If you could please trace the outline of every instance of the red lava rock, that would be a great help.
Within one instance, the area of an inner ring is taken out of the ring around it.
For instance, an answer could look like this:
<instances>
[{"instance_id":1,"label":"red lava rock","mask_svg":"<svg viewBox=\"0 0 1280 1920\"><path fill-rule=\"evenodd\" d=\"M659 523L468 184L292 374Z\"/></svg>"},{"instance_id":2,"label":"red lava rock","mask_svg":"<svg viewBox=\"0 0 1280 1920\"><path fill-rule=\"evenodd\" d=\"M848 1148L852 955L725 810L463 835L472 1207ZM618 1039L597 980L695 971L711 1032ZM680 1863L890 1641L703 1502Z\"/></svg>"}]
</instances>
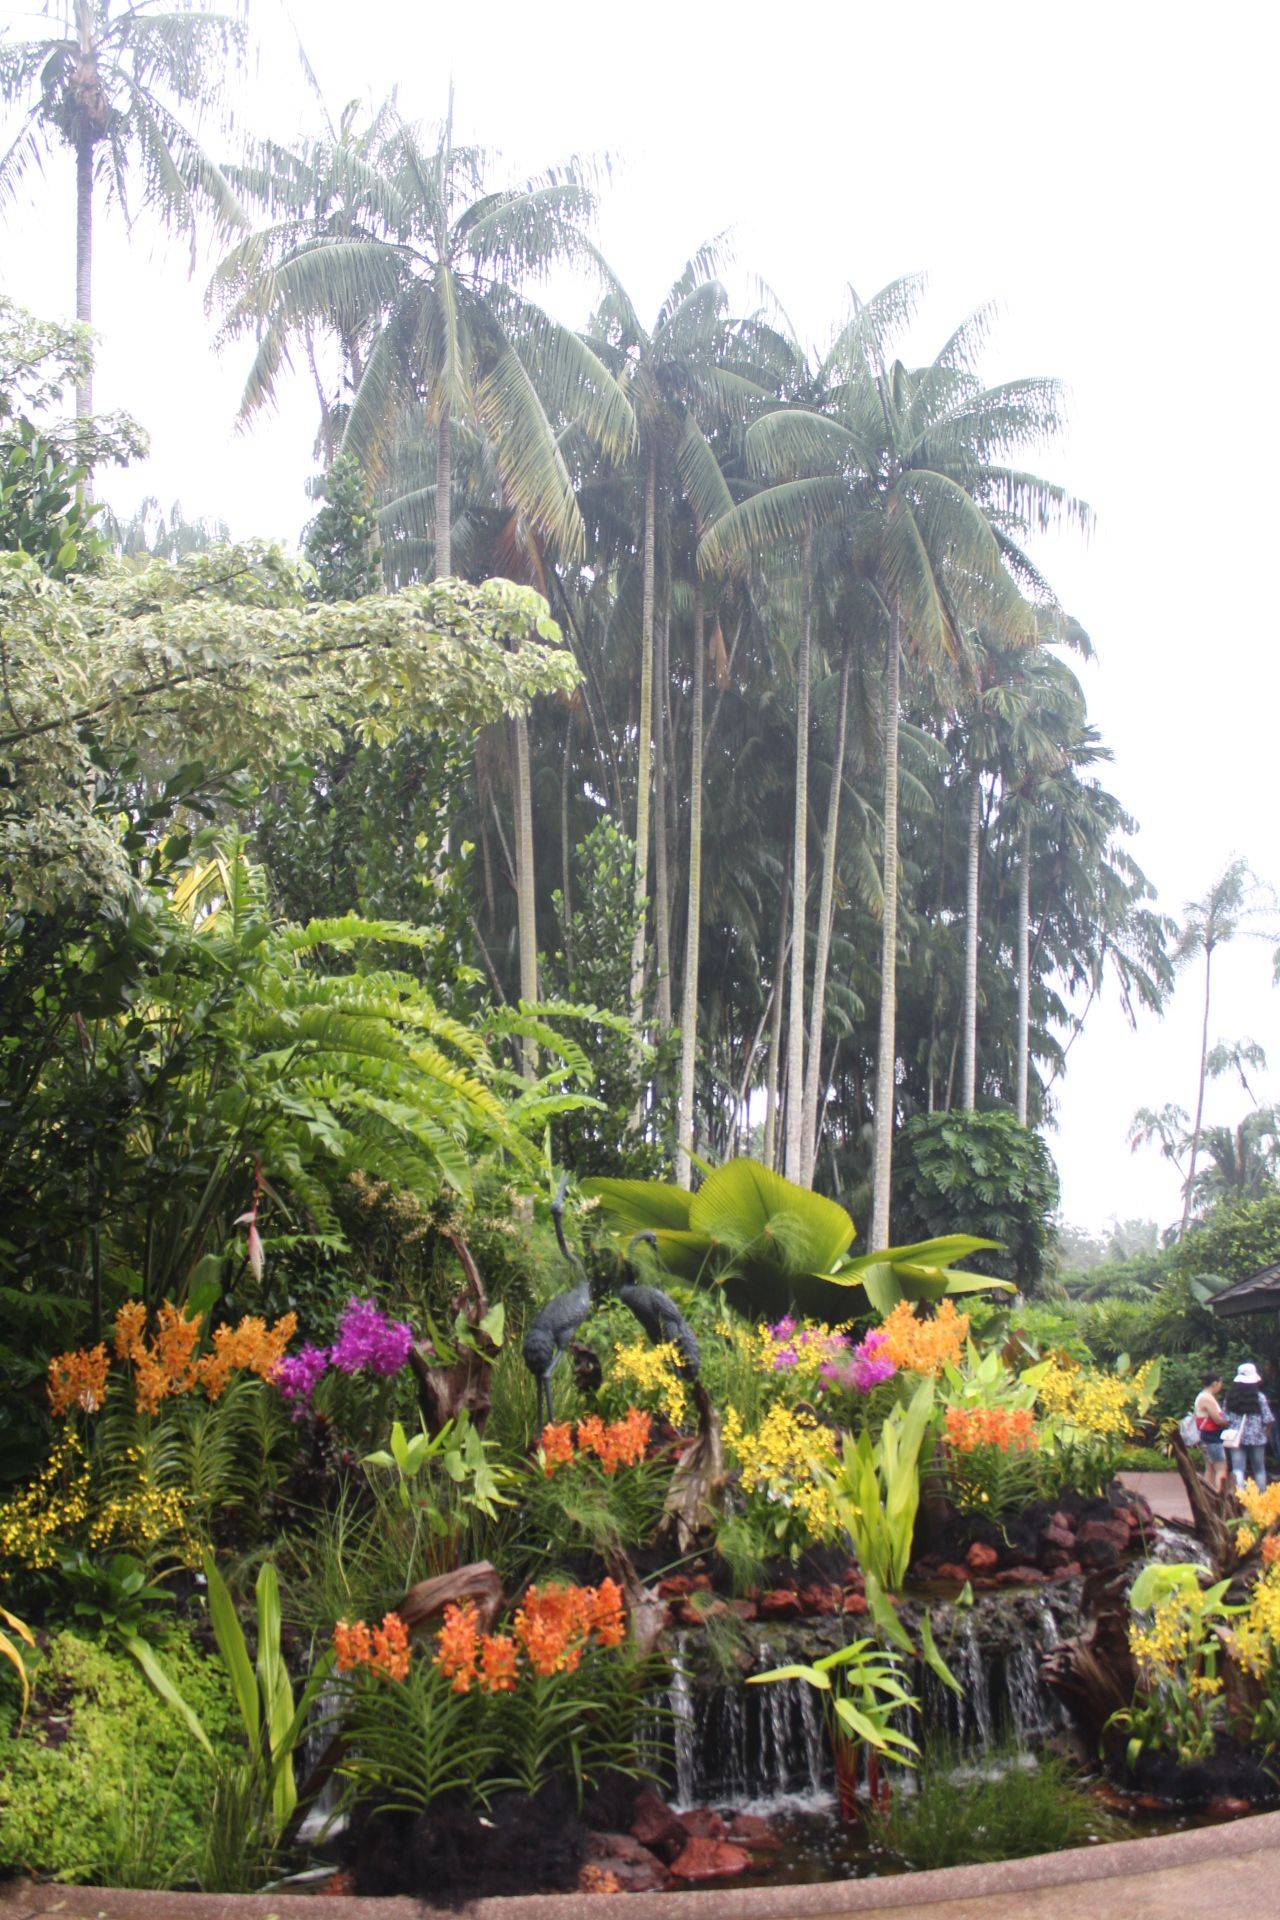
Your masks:
<instances>
[{"instance_id":1,"label":"red lava rock","mask_svg":"<svg viewBox=\"0 0 1280 1920\"><path fill-rule=\"evenodd\" d=\"M857 1592L850 1591L845 1594L843 1604L843 1612L848 1615L862 1615L868 1612L868 1604L864 1595Z\"/></svg>"},{"instance_id":2,"label":"red lava rock","mask_svg":"<svg viewBox=\"0 0 1280 1920\"><path fill-rule=\"evenodd\" d=\"M705 1592L709 1593L712 1589L711 1577L705 1573L695 1575L692 1581L692 1590L698 1592Z\"/></svg>"},{"instance_id":3,"label":"red lava rock","mask_svg":"<svg viewBox=\"0 0 1280 1920\"><path fill-rule=\"evenodd\" d=\"M753 1853L781 1851L782 1843L765 1817L746 1813L735 1813L732 1818L729 1838L734 1844L743 1846Z\"/></svg>"},{"instance_id":4,"label":"red lava rock","mask_svg":"<svg viewBox=\"0 0 1280 1920\"><path fill-rule=\"evenodd\" d=\"M759 1603L759 1610L761 1618L782 1619L793 1619L801 1616L802 1608L799 1595L793 1591L785 1589L775 1589L762 1594Z\"/></svg>"},{"instance_id":5,"label":"red lava rock","mask_svg":"<svg viewBox=\"0 0 1280 1920\"><path fill-rule=\"evenodd\" d=\"M1055 1583L1083 1575L1083 1568L1080 1562L1072 1560L1057 1568L1050 1576L1051 1580Z\"/></svg>"},{"instance_id":6,"label":"red lava rock","mask_svg":"<svg viewBox=\"0 0 1280 1920\"><path fill-rule=\"evenodd\" d=\"M1019 1565L998 1573L995 1577L997 1587L1010 1587L1045 1583L1048 1576L1037 1567L1028 1565Z\"/></svg>"},{"instance_id":7,"label":"red lava rock","mask_svg":"<svg viewBox=\"0 0 1280 1920\"><path fill-rule=\"evenodd\" d=\"M1076 1537L1070 1526L1060 1526L1055 1522L1046 1527L1041 1534L1041 1544L1046 1548L1058 1548L1070 1551L1074 1549Z\"/></svg>"},{"instance_id":8,"label":"red lava rock","mask_svg":"<svg viewBox=\"0 0 1280 1920\"><path fill-rule=\"evenodd\" d=\"M1130 1545L1129 1529L1125 1522L1114 1519L1097 1519L1086 1521L1079 1530L1077 1541L1081 1548L1110 1544L1118 1553L1127 1551Z\"/></svg>"},{"instance_id":9,"label":"red lava rock","mask_svg":"<svg viewBox=\"0 0 1280 1920\"><path fill-rule=\"evenodd\" d=\"M687 1882L735 1877L747 1871L751 1864L751 1856L745 1849L726 1841L692 1838L670 1867L672 1875Z\"/></svg>"},{"instance_id":10,"label":"red lava rock","mask_svg":"<svg viewBox=\"0 0 1280 1920\"><path fill-rule=\"evenodd\" d=\"M973 1575L971 1581L971 1585L975 1591L996 1591L997 1583L995 1578L989 1575Z\"/></svg>"},{"instance_id":11,"label":"red lava rock","mask_svg":"<svg viewBox=\"0 0 1280 1920\"><path fill-rule=\"evenodd\" d=\"M1232 1819L1250 1815L1254 1810L1250 1802L1241 1798L1222 1796L1211 1801L1208 1810L1211 1816L1223 1819Z\"/></svg>"},{"instance_id":12,"label":"red lava rock","mask_svg":"<svg viewBox=\"0 0 1280 1920\"><path fill-rule=\"evenodd\" d=\"M860 1593L865 1590L865 1578L861 1570L857 1568L850 1568L844 1576L843 1583L844 1587Z\"/></svg>"},{"instance_id":13,"label":"red lava rock","mask_svg":"<svg viewBox=\"0 0 1280 1920\"><path fill-rule=\"evenodd\" d=\"M969 1547L966 1557L967 1566L975 1573L985 1573L995 1568L999 1557L995 1549L981 1542L975 1542Z\"/></svg>"},{"instance_id":14,"label":"red lava rock","mask_svg":"<svg viewBox=\"0 0 1280 1920\"><path fill-rule=\"evenodd\" d=\"M587 1862L580 1875L579 1890L586 1892L643 1892L664 1889L670 1884L667 1869L655 1854L628 1833L592 1833L587 1837L586 1850ZM610 1878L614 1884L609 1887L603 1883Z\"/></svg>"},{"instance_id":15,"label":"red lava rock","mask_svg":"<svg viewBox=\"0 0 1280 1920\"><path fill-rule=\"evenodd\" d=\"M634 1805L630 1836L634 1841L669 1861L683 1848L688 1837L680 1818L652 1787L643 1787L637 1795Z\"/></svg>"},{"instance_id":16,"label":"red lava rock","mask_svg":"<svg viewBox=\"0 0 1280 1920\"><path fill-rule=\"evenodd\" d=\"M969 1578L969 1571L966 1567L953 1563L944 1562L938 1566L936 1576L938 1580L952 1582L962 1587Z\"/></svg>"},{"instance_id":17,"label":"red lava rock","mask_svg":"<svg viewBox=\"0 0 1280 1920\"><path fill-rule=\"evenodd\" d=\"M656 1590L658 1597L668 1601L686 1598L693 1589L693 1583L686 1575L664 1578L657 1583Z\"/></svg>"},{"instance_id":18,"label":"red lava rock","mask_svg":"<svg viewBox=\"0 0 1280 1920\"><path fill-rule=\"evenodd\" d=\"M701 1627L705 1625L707 1612L692 1604L691 1600L685 1599L677 1602L668 1609L669 1619L674 1625L682 1627Z\"/></svg>"},{"instance_id":19,"label":"red lava rock","mask_svg":"<svg viewBox=\"0 0 1280 1920\"><path fill-rule=\"evenodd\" d=\"M756 1621L759 1616L759 1610L758 1603L751 1599L735 1599L728 1602L728 1610L742 1621Z\"/></svg>"},{"instance_id":20,"label":"red lava rock","mask_svg":"<svg viewBox=\"0 0 1280 1920\"><path fill-rule=\"evenodd\" d=\"M685 1834L690 1838L718 1841L727 1838L727 1827L723 1816L712 1808L695 1808L676 1816Z\"/></svg>"},{"instance_id":21,"label":"red lava rock","mask_svg":"<svg viewBox=\"0 0 1280 1920\"><path fill-rule=\"evenodd\" d=\"M805 1613L811 1615L832 1615L838 1611L841 1603L841 1592L839 1588L816 1584L811 1584L802 1588L799 1593L800 1603Z\"/></svg>"},{"instance_id":22,"label":"red lava rock","mask_svg":"<svg viewBox=\"0 0 1280 1920\"><path fill-rule=\"evenodd\" d=\"M355 1891L354 1877L348 1869L338 1869L316 1890L321 1897L347 1897L353 1895Z\"/></svg>"}]
</instances>

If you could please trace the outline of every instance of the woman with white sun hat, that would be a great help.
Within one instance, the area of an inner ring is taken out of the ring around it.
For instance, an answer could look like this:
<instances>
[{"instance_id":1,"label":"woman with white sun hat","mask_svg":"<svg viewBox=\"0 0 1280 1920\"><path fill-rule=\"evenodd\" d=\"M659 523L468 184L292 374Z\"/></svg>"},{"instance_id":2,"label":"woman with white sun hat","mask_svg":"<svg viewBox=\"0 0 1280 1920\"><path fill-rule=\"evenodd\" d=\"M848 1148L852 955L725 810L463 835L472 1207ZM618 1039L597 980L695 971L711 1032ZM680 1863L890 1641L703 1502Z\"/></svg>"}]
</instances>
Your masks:
<instances>
[{"instance_id":1,"label":"woman with white sun hat","mask_svg":"<svg viewBox=\"0 0 1280 1920\"><path fill-rule=\"evenodd\" d=\"M1244 1487L1246 1474L1261 1491L1267 1484L1266 1455L1268 1431L1274 1424L1274 1416L1261 1386L1261 1376L1253 1362L1245 1362L1238 1369L1223 1399L1223 1407L1229 1423L1222 1436L1237 1486Z\"/></svg>"}]
</instances>

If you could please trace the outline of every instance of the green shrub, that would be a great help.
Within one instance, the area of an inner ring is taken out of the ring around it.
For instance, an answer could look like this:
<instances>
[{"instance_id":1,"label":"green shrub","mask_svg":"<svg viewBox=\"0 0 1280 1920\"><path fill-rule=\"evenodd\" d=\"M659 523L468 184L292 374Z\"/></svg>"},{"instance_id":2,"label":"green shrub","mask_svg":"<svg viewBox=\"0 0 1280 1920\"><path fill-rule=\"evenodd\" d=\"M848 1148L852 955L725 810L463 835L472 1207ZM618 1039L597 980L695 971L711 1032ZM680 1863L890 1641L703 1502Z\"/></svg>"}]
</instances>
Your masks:
<instances>
[{"instance_id":1,"label":"green shrub","mask_svg":"<svg viewBox=\"0 0 1280 1920\"><path fill-rule=\"evenodd\" d=\"M917 1793L897 1793L884 1811L869 1815L875 1839L914 1871L998 1861L1088 1844L1113 1836L1115 1823L1064 1760L1052 1756L1033 1767L1017 1752L987 1760L980 1775L950 1762L933 1761L920 1775Z\"/></svg>"},{"instance_id":2,"label":"green shrub","mask_svg":"<svg viewBox=\"0 0 1280 1920\"><path fill-rule=\"evenodd\" d=\"M975 1255L969 1263L976 1270L1015 1281L1023 1290L1033 1289L1041 1276L1052 1237L1051 1220L1059 1198L1058 1177L1043 1139L1006 1111L948 1112L915 1116L904 1125L895 1148L893 1198L895 1240L903 1244L963 1232L1001 1242L1004 1252Z\"/></svg>"},{"instance_id":3,"label":"green shrub","mask_svg":"<svg viewBox=\"0 0 1280 1920\"><path fill-rule=\"evenodd\" d=\"M0 1778L0 1869L73 1882L165 1887L188 1878L212 1788L214 1765L198 1746L179 1714L155 1695L127 1655L64 1631L33 1667L33 1704L21 1733L5 1742ZM176 1636L164 1649L164 1666L204 1725L217 1752L235 1750L235 1708L220 1668ZM9 1689L0 1705L0 1722L7 1733L16 1719L16 1689Z\"/></svg>"}]
</instances>

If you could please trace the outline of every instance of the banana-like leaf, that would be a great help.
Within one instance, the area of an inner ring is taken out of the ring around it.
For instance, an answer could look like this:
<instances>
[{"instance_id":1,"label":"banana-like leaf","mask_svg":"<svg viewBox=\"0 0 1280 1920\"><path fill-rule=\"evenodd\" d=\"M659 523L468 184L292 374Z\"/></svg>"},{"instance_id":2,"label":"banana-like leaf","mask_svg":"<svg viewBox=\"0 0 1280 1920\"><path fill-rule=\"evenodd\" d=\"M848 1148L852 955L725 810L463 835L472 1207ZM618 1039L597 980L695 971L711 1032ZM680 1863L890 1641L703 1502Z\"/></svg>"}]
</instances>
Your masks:
<instances>
[{"instance_id":1,"label":"banana-like leaf","mask_svg":"<svg viewBox=\"0 0 1280 1920\"><path fill-rule=\"evenodd\" d=\"M747 1157L729 1161L710 1174L693 1198L688 1226L735 1250L766 1244L784 1273L823 1273L842 1257L853 1239L854 1225L848 1213L835 1202L791 1183L780 1175Z\"/></svg>"},{"instance_id":2,"label":"banana-like leaf","mask_svg":"<svg viewBox=\"0 0 1280 1920\"><path fill-rule=\"evenodd\" d=\"M205 1554L204 1569L208 1589L210 1614L215 1636L240 1712L251 1753L260 1753L261 1722L258 1683L248 1652L246 1641L228 1590L210 1556Z\"/></svg>"},{"instance_id":3,"label":"banana-like leaf","mask_svg":"<svg viewBox=\"0 0 1280 1920\"><path fill-rule=\"evenodd\" d=\"M689 1230L690 1214L694 1196L683 1188L655 1181L595 1178L582 1182L582 1191L587 1195L599 1198L612 1225L619 1231L636 1231L661 1229Z\"/></svg>"}]
</instances>

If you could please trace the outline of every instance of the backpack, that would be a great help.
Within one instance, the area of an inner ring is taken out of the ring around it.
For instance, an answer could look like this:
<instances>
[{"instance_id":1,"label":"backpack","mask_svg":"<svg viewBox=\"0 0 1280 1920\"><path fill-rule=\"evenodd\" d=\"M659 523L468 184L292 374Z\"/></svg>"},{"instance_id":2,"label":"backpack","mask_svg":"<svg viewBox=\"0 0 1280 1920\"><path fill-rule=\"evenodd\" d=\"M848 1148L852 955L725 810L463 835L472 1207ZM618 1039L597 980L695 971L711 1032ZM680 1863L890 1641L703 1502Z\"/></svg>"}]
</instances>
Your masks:
<instances>
[{"instance_id":1,"label":"backpack","mask_svg":"<svg viewBox=\"0 0 1280 1920\"><path fill-rule=\"evenodd\" d=\"M1178 1432L1183 1444L1189 1448L1197 1447L1202 1444L1203 1437L1198 1427L1195 1413L1191 1411L1184 1415L1179 1423Z\"/></svg>"}]
</instances>

